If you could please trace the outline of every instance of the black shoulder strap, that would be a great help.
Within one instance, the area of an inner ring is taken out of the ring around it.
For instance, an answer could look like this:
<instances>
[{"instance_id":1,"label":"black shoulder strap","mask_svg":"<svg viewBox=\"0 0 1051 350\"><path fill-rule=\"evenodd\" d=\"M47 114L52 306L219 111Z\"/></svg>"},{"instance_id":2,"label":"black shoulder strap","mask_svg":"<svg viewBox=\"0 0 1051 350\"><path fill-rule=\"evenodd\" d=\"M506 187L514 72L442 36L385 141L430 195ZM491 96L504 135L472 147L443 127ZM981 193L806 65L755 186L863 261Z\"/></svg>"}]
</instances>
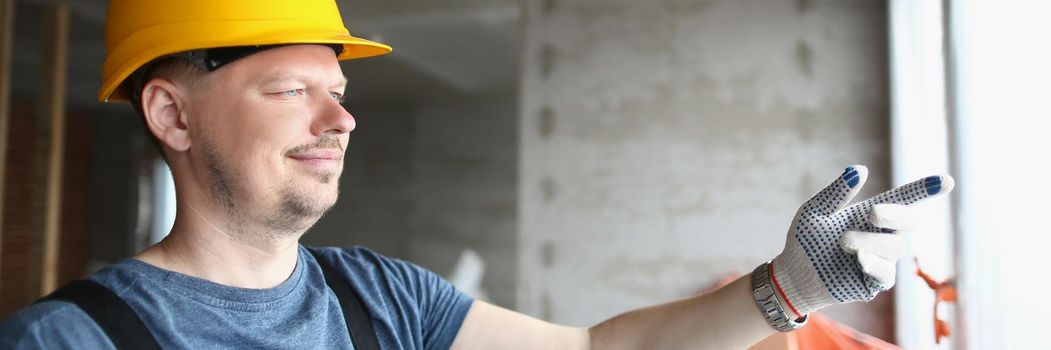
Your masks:
<instances>
[{"instance_id":1,"label":"black shoulder strap","mask_svg":"<svg viewBox=\"0 0 1051 350\"><path fill-rule=\"evenodd\" d=\"M346 278L336 273L333 268L318 251L312 248L307 249L314 257L322 269L327 284L333 291L339 301L353 343L356 350L376 350L380 349L369 315L366 311L360 297L351 288Z\"/></svg>"},{"instance_id":2,"label":"black shoulder strap","mask_svg":"<svg viewBox=\"0 0 1051 350\"><path fill-rule=\"evenodd\" d=\"M72 302L80 308L94 320L114 344L117 349L161 349L152 334L130 306L109 289L93 281L87 280L75 280L38 301L61 300ZM330 265L315 249L308 249L322 269L327 284L337 296L355 349L360 350L380 350L370 318L360 298L350 287L346 278L339 276Z\"/></svg>"},{"instance_id":3,"label":"black shoulder strap","mask_svg":"<svg viewBox=\"0 0 1051 350\"><path fill-rule=\"evenodd\" d=\"M117 349L161 349L152 334L131 307L117 295L109 289L93 281L87 280L76 280L64 286L38 301L62 300L74 303L94 320L114 344Z\"/></svg>"}]
</instances>

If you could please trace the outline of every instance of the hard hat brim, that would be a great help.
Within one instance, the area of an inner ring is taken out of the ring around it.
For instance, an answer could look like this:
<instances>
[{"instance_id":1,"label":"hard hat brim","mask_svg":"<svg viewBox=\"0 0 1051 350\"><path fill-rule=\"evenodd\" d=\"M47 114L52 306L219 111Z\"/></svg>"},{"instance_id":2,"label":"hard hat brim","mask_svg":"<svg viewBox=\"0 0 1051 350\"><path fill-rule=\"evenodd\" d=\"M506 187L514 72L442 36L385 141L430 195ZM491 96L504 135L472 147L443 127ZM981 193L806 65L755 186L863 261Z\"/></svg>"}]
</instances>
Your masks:
<instances>
[{"instance_id":1,"label":"hard hat brim","mask_svg":"<svg viewBox=\"0 0 1051 350\"><path fill-rule=\"evenodd\" d=\"M392 48L388 45L352 36L346 31L334 32L330 29L318 28L311 30L309 25L299 24L299 28L307 28L296 32L268 33L260 27L285 27L259 21L243 23L222 23L221 27L204 28L198 23L181 23L147 28L126 39L108 56L103 68L104 81L98 93L98 100L105 102L128 100L127 89L122 87L133 72L155 59L178 52L221 47L292 44L343 44L343 50L336 59L340 61L381 55L391 52ZM171 38L173 33L189 31L200 33L214 30L229 34L240 31L250 35L246 37L236 35L225 35L226 38L236 38L202 43L199 39L192 42L175 41L162 43L152 42L158 38ZM140 49L147 46L147 50Z\"/></svg>"}]
</instances>

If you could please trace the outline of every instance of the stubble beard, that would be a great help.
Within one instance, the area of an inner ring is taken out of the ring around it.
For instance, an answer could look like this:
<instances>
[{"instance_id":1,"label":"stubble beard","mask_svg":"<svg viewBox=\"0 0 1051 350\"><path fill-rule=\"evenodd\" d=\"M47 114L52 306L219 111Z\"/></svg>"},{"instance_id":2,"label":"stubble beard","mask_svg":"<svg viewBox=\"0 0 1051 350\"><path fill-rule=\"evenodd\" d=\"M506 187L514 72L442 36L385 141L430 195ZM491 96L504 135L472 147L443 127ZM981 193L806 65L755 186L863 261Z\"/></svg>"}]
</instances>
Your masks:
<instances>
[{"instance_id":1,"label":"stubble beard","mask_svg":"<svg viewBox=\"0 0 1051 350\"><path fill-rule=\"evenodd\" d=\"M306 231L333 207L334 203L324 203L319 199L293 190L294 185L290 179L281 190L279 201L274 215L268 217L264 224L268 231L272 231L276 233L285 232L292 234L300 234ZM325 184L331 182L332 175L325 177Z\"/></svg>"},{"instance_id":2,"label":"stubble beard","mask_svg":"<svg viewBox=\"0 0 1051 350\"><path fill-rule=\"evenodd\" d=\"M244 210L241 201L249 200L244 195L244 180L236 176L225 160L210 142L204 142L205 164L209 174L209 184L214 200L220 204L230 218L230 231L237 234L242 239L253 244L263 244L274 243L290 238L297 238L315 223L334 206L334 201L327 203L316 197L312 197L307 194L297 192L291 178L278 191L279 200L274 208L254 218ZM323 174L317 179L323 184L328 184L337 178L334 174ZM253 221L259 225L250 225ZM338 186L336 192L338 196Z\"/></svg>"}]
</instances>

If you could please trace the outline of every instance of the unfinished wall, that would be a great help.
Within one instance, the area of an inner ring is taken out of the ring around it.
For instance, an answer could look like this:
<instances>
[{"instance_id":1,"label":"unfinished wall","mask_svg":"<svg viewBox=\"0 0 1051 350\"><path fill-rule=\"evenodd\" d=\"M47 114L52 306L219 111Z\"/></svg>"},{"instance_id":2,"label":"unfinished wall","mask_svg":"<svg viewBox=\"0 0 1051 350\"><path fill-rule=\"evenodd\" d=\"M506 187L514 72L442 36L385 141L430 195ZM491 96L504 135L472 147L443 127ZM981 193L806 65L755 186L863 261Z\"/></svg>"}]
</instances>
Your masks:
<instances>
[{"instance_id":1,"label":"unfinished wall","mask_svg":"<svg viewBox=\"0 0 1051 350\"><path fill-rule=\"evenodd\" d=\"M885 5L882 1L862 1L530 0L526 2L520 126L520 309L548 320L575 325L589 325L626 310L695 293L729 274L743 274L781 251L789 224L799 204L833 179L850 163L869 164L872 174L865 195L887 187L887 121ZM874 305L841 307L831 313L883 339L892 338L887 296Z\"/></svg>"},{"instance_id":2,"label":"unfinished wall","mask_svg":"<svg viewBox=\"0 0 1051 350\"><path fill-rule=\"evenodd\" d=\"M438 268L447 275L463 250L467 248L475 250L487 265L481 286L495 304L514 308L517 277L516 235L517 225L517 129L516 98L512 95L495 96L451 101L432 102L420 107L416 114L414 169L416 175L413 188L416 210L410 221L412 233L408 241L409 255L413 261Z\"/></svg>"}]
</instances>

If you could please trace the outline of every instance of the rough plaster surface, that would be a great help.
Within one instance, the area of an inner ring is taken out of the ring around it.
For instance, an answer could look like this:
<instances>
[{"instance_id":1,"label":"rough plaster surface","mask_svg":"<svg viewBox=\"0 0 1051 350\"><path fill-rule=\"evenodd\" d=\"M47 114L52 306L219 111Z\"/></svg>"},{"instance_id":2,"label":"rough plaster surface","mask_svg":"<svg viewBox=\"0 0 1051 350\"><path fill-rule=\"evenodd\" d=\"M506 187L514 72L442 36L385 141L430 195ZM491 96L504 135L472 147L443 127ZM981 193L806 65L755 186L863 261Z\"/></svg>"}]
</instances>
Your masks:
<instances>
[{"instance_id":1,"label":"rough plaster surface","mask_svg":"<svg viewBox=\"0 0 1051 350\"><path fill-rule=\"evenodd\" d=\"M799 204L839 174L847 163L867 164L874 171L863 197L887 186L887 122L885 4L878 1L835 1L526 0L520 114L519 250L519 309L548 320L573 325L589 325L629 309L690 295L731 273L742 274L781 251L788 226ZM869 307L841 310L842 318L878 336L890 337L886 313Z\"/></svg>"}]
</instances>

